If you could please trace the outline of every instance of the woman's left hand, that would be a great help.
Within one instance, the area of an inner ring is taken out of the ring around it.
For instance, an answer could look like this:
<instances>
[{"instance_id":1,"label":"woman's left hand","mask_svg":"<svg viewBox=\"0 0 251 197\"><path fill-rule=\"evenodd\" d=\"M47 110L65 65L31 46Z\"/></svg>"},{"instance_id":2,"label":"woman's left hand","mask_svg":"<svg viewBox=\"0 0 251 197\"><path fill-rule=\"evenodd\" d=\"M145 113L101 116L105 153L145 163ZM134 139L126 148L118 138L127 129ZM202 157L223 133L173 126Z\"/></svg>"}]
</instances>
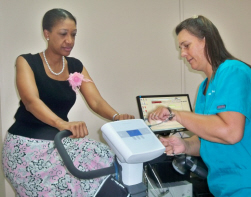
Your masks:
<instances>
[{"instance_id":1,"label":"woman's left hand","mask_svg":"<svg viewBox=\"0 0 251 197\"><path fill-rule=\"evenodd\" d=\"M126 114L121 114L117 115L114 119L114 121L123 120L130 119L134 119L136 118L132 115Z\"/></svg>"},{"instance_id":2,"label":"woman's left hand","mask_svg":"<svg viewBox=\"0 0 251 197\"><path fill-rule=\"evenodd\" d=\"M169 110L165 107L160 107L158 108L154 111L150 113L148 117L148 121L151 122L153 120L159 120L163 121L167 120L170 115L170 114Z\"/></svg>"}]
</instances>

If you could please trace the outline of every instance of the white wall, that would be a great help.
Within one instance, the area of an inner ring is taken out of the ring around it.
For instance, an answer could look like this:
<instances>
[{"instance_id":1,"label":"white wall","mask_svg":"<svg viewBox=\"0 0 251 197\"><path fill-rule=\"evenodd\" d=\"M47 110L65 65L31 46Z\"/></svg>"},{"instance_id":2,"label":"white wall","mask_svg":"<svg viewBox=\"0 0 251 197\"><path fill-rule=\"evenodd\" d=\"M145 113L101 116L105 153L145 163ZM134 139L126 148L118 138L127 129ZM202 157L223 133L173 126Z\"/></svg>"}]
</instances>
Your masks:
<instances>
[{"instance_id":1,"label":"white wall","mask_svg":"<svg viewBox=\"0 0 251 197\"><path fill-rule=\"evenodd\" d=\"M5 186L4 177L2 169L0 169L0 192L1 190L2 194L5 194ZM2 126L1 121L0 122L0 144L2 144ZM1 102L1 84L2 84L0 80L0 104ZM2 145L0 145L0 154L2 151ZM2 163L2 157L0 157L0 166ZM1 111L1 103L0 105L0 113ZM1 112L0 114L0 120L1 120ZM1 60L0 63L1 65Z\"/></svg>"},{"instance_id":2,"label":"white wall","mask_svg":"<svg viewBox=\"0 0 251 197\"><path fill-rule=\"evenodd\" d=\"M3 66L2 66L3 64L2 51L0 51L0 155L2 152L2 134L2 118L1 120L2 113L1 108L2 104L1 100L2 96L1 97L2 93L3 80L2 78ZM5 182L3 174L2 168L0 167L0 190L3 197L5 196ZM3 20L1 20L3 17L2 9L1 5L1 1L0 4L0 27L3 27ZM0 46L2 46L3 40L2 34L0 30ZM2 157L0 157L0 166L2 165Z\"/></svg>"},{"instance_id":3,"label":"white wall","mask_svg":"<svg viewBox=\"0 0 251 197\"><path fill-rule=\"evenodd\" d=\"M70 1L66 0L56 1L10 0L6 1L0 0L0 41L1 45L0 52L0 98L2 138L4 138L9 127L14 121L13 117L18 105L19 98L15 86L15 69L14 65L15 59L19 54L40 52L45 49L46 43L42 36L41 21L44 14L47 10L57 7L66 9L76 15L78 32L75 47L71 55L81 60L86 67L104 98L120 113L129 113L139 117L136 101L136 95L153 94L164 94L189 93L193 104L199 84L204 78L202 74L192 71L190 67L180 59L174 33L175 26L182 20L196 14L201 14L211 19L218 28L228 48L234 55L243 60L251 63L249 44L251 43L249 19L251 15L248 10L251 5L250 0L234 0L230 1L224 0L128 0L80 0ZM107 121L97 116L89 110L82 98L78 96L77 102L69 115L70 120L82 120L86 121L91 137L102 141L100 134L100 127ZM6 197L13 197L14 193L9 184L5 180ZM0 181L4 179L0 175Z\"/></svg>"}]
</instances>

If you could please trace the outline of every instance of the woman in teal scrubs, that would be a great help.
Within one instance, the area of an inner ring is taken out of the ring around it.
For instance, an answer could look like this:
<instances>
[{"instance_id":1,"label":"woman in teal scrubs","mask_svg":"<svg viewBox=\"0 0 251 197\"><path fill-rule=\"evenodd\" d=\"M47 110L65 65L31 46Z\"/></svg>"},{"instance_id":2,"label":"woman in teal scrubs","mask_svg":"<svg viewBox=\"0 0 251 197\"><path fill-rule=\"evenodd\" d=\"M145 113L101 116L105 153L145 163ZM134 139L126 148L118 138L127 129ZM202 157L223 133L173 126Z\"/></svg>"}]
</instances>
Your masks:
<instances>
[{"instance_id":1,"label":"woman in teal scrubs","mask_svg":"<svg viewBox=\"0 0 251 197\"><path fill-rule=\"evenodd\" d=\"M251 69L249 65L232 56L226 49L219 33L217 29L211 21L202 16L196 16L185 20L176 27L176 32L182 57L188 61L193 69L204 72L207 77L201 84L198 93L196 102L195 113L190 112L180 111L174 109L162 107L149 114L149 121L154 120L165 120L169 118L178 122L195 134L191 138L182 139L175 136L160 139L166 147L166 153L185 153L189 155L201 156L208 168L208 177L207 177L209 188L212 194L217 197L224 197L228 196L235 197L251 196L251 105Z\"/></svg>"}]
</instances>

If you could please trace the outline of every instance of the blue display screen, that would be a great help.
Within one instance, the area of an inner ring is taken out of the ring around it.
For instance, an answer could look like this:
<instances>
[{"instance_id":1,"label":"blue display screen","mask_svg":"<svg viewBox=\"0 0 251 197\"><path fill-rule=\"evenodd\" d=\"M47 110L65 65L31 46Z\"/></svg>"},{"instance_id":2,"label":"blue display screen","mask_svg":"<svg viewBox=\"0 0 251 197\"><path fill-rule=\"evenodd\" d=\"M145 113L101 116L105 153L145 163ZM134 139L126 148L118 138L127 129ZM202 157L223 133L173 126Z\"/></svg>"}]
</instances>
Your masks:
<instances>
[{"instance_id":1,"label":"blue display screen","mask_svg":"<svg viewBox=\"0 0 251 197\"><path fill-rule=\"evenodd\" d=\"M140 131L138 130L128 130L130 131L126 131L131 137L136 136L142 135Z\"/></svg>"}]
</instances>

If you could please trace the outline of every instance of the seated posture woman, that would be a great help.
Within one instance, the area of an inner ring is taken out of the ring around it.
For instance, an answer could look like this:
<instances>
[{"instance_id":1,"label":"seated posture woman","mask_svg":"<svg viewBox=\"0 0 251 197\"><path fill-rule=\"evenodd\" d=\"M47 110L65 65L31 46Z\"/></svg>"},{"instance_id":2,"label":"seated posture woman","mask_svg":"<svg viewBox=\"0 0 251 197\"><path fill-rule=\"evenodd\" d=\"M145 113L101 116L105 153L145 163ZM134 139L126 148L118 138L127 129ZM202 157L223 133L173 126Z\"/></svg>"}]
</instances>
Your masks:
<instances>
[{"instance_id":1,"label":"seated posture woman","mask_svg":"<svg viewBox=\"0 0 251 197\"><path fill-rule=\"evenodd\" d=\"M75 165L79 170L86 171L107 167L112 165L114 155L106 145L92 139L87 139L88 131L85 122L81 121L72 122L68 120L67 115L75 102L77 88L84 97L91 109L98 114L103 117L110 120L116 120L131 119L135 117L127 114L119 114L102 98L93 81L85 68L79 60L68 56L73 48L77 31L76 24L76 20L70 12L62 9L52 9L45 14L42 23L44 36L48 42L48 47L45 51L35 54L28 54L20 55L16 61L16 80L18 91L21 97L20 106L15 115L16 122L9 129L4 144L3 153L2 157L4 173L14 188L18 196L42 196L46 197L65 196L74 196L78 197L87 196L93 196L105 177L102 177L90 180L80 180L68 173L54 145L53 141L56 134L63 130L69 130L73 133L69 138L65 138L63 142Z\"/></svg>"}]
</instances>

